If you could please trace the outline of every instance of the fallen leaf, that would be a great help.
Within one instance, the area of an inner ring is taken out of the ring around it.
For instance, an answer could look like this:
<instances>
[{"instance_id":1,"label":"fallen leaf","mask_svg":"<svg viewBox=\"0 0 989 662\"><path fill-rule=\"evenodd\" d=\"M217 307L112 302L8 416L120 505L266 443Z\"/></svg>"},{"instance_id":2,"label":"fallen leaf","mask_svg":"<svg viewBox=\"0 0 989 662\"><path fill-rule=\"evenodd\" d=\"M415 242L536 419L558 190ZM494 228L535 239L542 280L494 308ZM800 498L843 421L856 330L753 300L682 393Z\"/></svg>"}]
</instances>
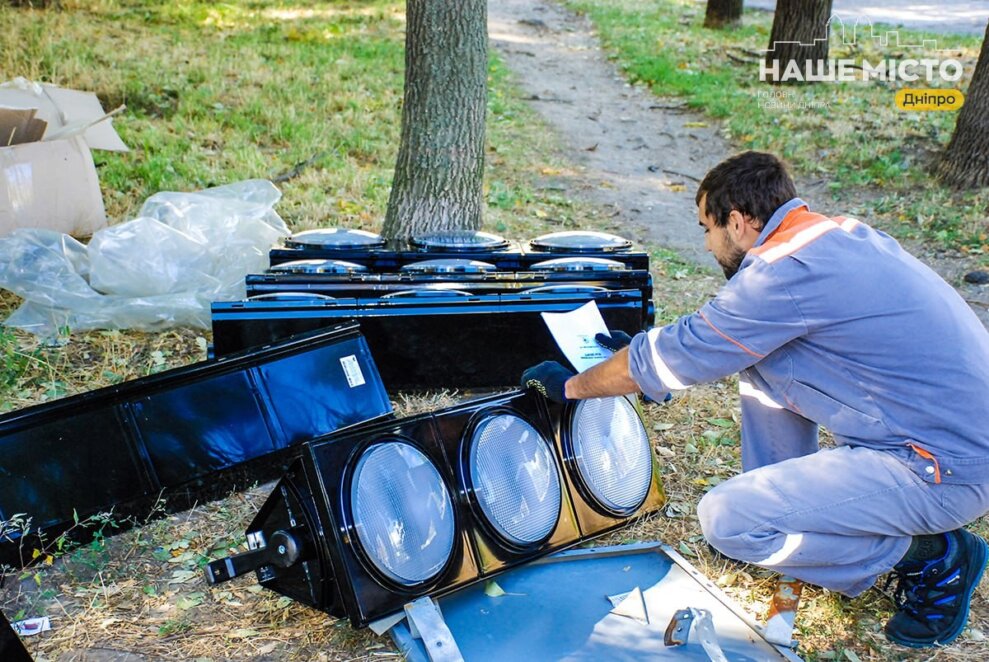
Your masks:
<instances>
[{"instance_id":1,"label":"fallen leaf","mask_svg":"<svg viewBox=\"0 0 989 662\"><path fill-rule=\"evenodd\" d=\"M178 570L172 573L172 578L168 580L167 584L186 583L199 576L199 572L192 570Z\"/></svg>"},{"instance_id":2,"label":"fallen leaf","mask_svg":"<svg viewBox=\"0 0 989 662\"><path fill-rule=\"evenodd\" d=\"M657 423L652 426L655 431L664 431L669 430L673 428L675 424L667 422L660 422L662 423Z\"/></svg>"},{"instance_id":3,"label":"fallen leaf","mask_svg":"<svg viewBox=\"0 0 989 662\"><path fill-rule=\"evenodd\" d=\"M204 597L203 593L199 592L189 594L179 599L176 603L177 607L182 610L188 610L200 605L203 603Z\"/></svg>"},{"instance_id":4,"label":"fallen leaf","mask_svg":"<svg viewBox=\"0 0 989 662\"><path fill-rule=\"evenodd\" d=\"M240 629L236 629L230 632L225 635L229 638L247 638L257 636L261 633L256 630L244 628Z\"/></svg>"},{"instance_id":5,"label":"fallen leaf","mask_svg":"<svg viewBox=\"0 0 989 662\"><path fill-rule=\"evenodd\" d=\"M489 580L485 585L484 591L487 596L492 598L504 596L508 594L493 580Z\"/></svg>"},{"instance_id":6,"label":"fallen leaf","mask_svg":"<svg viewBox=\"0 0 989 662\"><path fill-rule=\"evenodd\" d=\"M731 420L722 418L709 418L705 420L711 424L719 427L728 428L734 427L735 423Z\"/></svg>"},{"instance_id":7,"label":"fallen leaf","mask_svg":"<svg viewBox=\"0 0 989 662\"><path fill-rule=\"evenodd\" d=\"M678 551L682 554L686 556L695 557L697 556L695 552L684 542L680 542L678 546Z\"/></svg>"},{"instance_id":8,"label":"fallen leaf","mask_svg":"<svg viewBox=\"0 0 989 662\"><path fill-rule=\"evenodd\" d=\"M686 128L705 128L709 126L707 122L692 121L690 122L685 122L683 126Z\"/></svg>"}]
</instances>

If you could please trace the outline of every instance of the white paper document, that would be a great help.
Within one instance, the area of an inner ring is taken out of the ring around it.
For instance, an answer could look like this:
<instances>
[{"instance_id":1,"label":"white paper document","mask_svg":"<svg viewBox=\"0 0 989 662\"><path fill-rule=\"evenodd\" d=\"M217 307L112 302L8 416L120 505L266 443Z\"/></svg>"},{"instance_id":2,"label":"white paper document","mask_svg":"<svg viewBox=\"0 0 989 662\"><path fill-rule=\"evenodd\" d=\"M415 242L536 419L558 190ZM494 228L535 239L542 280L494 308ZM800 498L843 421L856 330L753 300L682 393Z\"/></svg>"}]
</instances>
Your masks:
<instances>
[{"instance_id":1,"label":"white paper document","mask_svg":"<svg viewBox=\"0 0 989 662\"><path fill-rule=\"evenodd\" d=\"M581 372L611 356L612 352L600 346L595 340L595 335L599 333L610 334L595 302L591 301L577 309L566 313L541 313L550 332L563 353L577 371Z\"/></svg>"}]
</instances>

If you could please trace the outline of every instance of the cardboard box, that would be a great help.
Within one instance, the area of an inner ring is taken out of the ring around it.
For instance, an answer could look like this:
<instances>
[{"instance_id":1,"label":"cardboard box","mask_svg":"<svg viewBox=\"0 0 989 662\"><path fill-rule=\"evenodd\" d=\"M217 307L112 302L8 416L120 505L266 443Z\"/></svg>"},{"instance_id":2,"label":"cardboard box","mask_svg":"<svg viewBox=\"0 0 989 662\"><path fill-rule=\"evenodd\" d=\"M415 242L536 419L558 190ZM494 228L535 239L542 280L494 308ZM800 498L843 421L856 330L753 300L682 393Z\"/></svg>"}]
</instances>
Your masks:
<instances>
[{"instance_id":1,"label":"cardboard box","mask_svg":"<svg viewBox=\"0 0 989 662\"><path fill-rule=\"evenodd\" d=\"M38 84L19 79L0 85L0 237L18 228L44 228L80 237L89 236L106 225L107 221L98 177L90 149L128 151L94 94Z\"/></svg>"}]
</instances>

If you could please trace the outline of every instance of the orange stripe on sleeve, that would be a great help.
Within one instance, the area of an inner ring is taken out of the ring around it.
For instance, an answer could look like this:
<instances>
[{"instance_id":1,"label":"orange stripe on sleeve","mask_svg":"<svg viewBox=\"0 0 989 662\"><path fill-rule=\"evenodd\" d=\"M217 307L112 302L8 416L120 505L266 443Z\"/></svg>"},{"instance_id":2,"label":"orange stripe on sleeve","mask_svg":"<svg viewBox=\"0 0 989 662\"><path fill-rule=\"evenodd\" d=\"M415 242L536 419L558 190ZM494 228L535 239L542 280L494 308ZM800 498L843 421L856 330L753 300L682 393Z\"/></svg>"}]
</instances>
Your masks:
<instances>
[{"instance_id":1,"label":"orange stripe on sleeve","mask_svg":"<svg viewBox=\"0 0 989 662\"><path fill-rule=\"evenodd\" d=\"M698 313L703 320L721 337L726 340L735 345L747 353L755 357L760 359L765 357L765 355L756 352L750 349L740 342L732 338L724 333L711 322L702 311L698 311Z\"/></svg>"}]
</instances>

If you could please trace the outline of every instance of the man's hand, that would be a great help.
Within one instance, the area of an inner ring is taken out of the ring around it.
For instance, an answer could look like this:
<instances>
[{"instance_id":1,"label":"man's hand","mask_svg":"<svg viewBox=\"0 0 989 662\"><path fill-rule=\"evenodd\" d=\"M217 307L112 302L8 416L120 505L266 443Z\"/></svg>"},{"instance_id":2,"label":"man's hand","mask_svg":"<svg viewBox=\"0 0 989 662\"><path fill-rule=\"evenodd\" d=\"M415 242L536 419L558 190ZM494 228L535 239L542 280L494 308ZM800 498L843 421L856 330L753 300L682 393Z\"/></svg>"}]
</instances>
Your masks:
<instances>
[{"instance_id":1,"label":"man's hand","mask_svg":"<svg viewBox=\"0 0 989 662\"><path fill-rule=\"evenodd\" d=\"M609 330L610 335L601 333L595 335L595 340L600 346L613 352L617 352L629 346L633 337L620 330ZM654 403L655 401L643 394L642 398L644 403ZM669 402L672 398L672 394L668 393L662 402Z\"/></svg>"},{"instance_id":2,"label":"man's hand","mask_svg":"<svg viewBox=\"0 0 989 662\"><path fill-rule=\"evenodd\" d=\"M633 338L621 330L609 330L610 335L602 333L596 334L595 341L601 346L613 352L616 352L630 345Z\"/></svg>"},{"instance_id":3,"label":"man's hand","mask_svg":"<svg viewBox=\"0 0 989 662\"><path fill-rule=\"evenodd\" d=\"M565 384L575 373L557 362L551 361L546 361L524 371L521 380L522 387L535 389L548 399L561 404L567 402L565 391Z\"/></svg>"}]
</instances>

